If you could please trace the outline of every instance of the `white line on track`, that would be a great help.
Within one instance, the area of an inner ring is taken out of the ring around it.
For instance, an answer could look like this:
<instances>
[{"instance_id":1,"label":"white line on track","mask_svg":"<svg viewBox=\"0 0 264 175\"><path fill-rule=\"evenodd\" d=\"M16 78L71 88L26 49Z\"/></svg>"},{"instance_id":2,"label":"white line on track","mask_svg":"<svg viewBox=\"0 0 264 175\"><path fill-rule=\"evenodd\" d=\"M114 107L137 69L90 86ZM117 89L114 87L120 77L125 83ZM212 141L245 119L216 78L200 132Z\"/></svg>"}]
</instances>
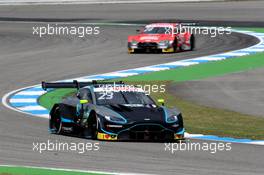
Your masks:
<instances>
[{"instance_id":1,"label":"white line on track","mask_svg":"<svg viewBox=\"0 0 264 175\"><path fill-rule=\"evenodd\" d=\"M170 68L166 67L168 68L164 67L164 68L153 67L148 67L144 68L137 68L133 70L142 71L140 70L145 71L156 71L167 70Z\"/></svg>"},{"instance_id":2,"label":"white line on track","mask_svg":"<svg viewBox=\"0 0 264 175\"><path fill-rule=\"evenodd\" d=\"M204 60L213 61L217 61L227 59L224 57L198 57L200 58L196 58L192 60Z\"/></svg>"},{"instance_id":3,"label":"white line on track","mask_svg":"<svg viewBox=\"0 0 264 175\"><path fill-rule=\"evenodd\" d=\"M42 90L44 91L22 91L16 94L17 95L42 95L46 93L46 91Z\"/></svg>"},{"instance_id":4,"label":"white line on track","mask_svg":"<svg viewBox=\"0 0 264 175\"><path fill-rule=\"evenodd\" d=\"M12 106L8 104L8 97L11 96L11 95L23 90L28 89L26 88L36 87L34 86L30 86L22 88L15 90L14 90L6 94L2 97L2 104L6 107L17 112L33 116L37 116L32 114L16 109L18 108L12 107ZM38 116L41 117L43 116Z\"/></svg>"},{"instance_id":5,"label":"white line on track","mask_svg":"<svg viewBox=\"0 0 264 175\"><path fill-rule=\"evenodd\" d=\"M36 106L32 106L18 107L19 110L26 111L33 111L34 110L39 111L43 110L47 111L47 109L41 106L37 105Z\"/></svg>"},{"instance_id":6,"label":"white line on track","mask_svg":"<svg viewBox=\"0 0 264 175\"><path fill-rule=\"evenodd\" d=\"M182 66L188 66L192 65L199 64L198 62L184 62L179 61L179 62L166 63L163 65L169 65Z\"/></svg>"},{"instance_id":7,"label":"white line on track","mask_svg":"<svg viewBox=\"0 0 264 175\"><path fill-rule=\"evenodd\" d=\"M109 73L105 74L101 74L104 76L114 76L125 77L129 76L138 75L138 73Z\"/></svg>"},{"instance_id":8,"label":"white line on track","mask_svg":"<svg viewBox=\"0 0 264 175\"><path fill-rule=\"evenodd\" d=\"M235 53L224 53L220 55L233 56L242 56L249 55L249 53L237 53L233 52Z\"/></svg>"},{"instance_id":9,"label":"white line on track","mask_svg":"<svg viewBox=\"0 0 264 175\"><path fill-rule=\"evenodd\" d=\"M26 103L32 103L37 102L37 99L35 98L18 98L20 99L11 98L10 101L10 103L23 103L21 102Z\"/></svg>"}]
</instances>

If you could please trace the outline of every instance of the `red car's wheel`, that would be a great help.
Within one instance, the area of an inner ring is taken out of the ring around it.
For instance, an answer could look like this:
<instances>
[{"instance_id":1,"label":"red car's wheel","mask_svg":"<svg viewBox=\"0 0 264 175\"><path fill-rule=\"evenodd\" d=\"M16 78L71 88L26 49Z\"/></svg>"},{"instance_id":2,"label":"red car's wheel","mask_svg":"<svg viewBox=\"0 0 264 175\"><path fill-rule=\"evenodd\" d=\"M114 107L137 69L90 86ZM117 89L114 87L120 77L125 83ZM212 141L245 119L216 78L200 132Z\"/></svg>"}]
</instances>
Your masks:
<instances>
[{"instance_id":1,"label":"red car's wheel","mask_svg":"<svg viewBox=\"0 0 264 175\"><path fill-rule=\"evenodd\" d=\"M178 49L178 43L176 38L173 44L174 53L176 53Z\"/></svg>"},{"instance_id":2,"label":"red car's wheel","mask_svg":"<svg viewBox=\"0 0 264 175\"><path fill-rule=\"evenodd\" d=\"M190 51L194 50L195 46L195 38L193 34L192 33L190 40L190 44L191 46Z\"/></svg>"}]
</instances>

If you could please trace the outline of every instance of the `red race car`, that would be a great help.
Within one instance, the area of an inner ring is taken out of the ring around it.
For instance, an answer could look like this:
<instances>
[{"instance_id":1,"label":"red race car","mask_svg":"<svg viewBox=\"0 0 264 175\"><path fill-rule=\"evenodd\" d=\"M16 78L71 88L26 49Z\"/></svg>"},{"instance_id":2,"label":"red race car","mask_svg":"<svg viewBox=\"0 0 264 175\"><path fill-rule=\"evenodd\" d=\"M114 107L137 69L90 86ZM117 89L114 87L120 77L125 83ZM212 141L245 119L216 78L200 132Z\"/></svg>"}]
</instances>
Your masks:
<instances>
[{"instance_id":1,"label":"red race car","mask_svg":"<svg viewBox=\"0 0 264 175\"><path fill-rule=\"evenodd\" d=\"M128 53L134 53L138 51L150 52L153 51L160 51L164 53L171 53L179 51L177 50L182 51L193 50L195 45L195 38L193 34L179 23L155 23L147 25L146 25L143 30L139 31L139 34L137 35L132 36L128 36Z\"/></svg>"}]
</instances>

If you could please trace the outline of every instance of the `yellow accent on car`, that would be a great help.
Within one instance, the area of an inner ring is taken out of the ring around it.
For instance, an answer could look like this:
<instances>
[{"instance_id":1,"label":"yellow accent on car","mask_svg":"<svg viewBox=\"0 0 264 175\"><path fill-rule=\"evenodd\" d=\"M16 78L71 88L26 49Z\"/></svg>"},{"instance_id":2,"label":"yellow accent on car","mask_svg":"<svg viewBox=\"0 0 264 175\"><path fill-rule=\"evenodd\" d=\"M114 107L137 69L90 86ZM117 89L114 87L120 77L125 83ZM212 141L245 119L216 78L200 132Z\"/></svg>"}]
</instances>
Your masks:
<instances>
[{"instance_id":1,"label":"yellow accent on car","mask_svg":"<svg viewBox=\"0 0 264 175\"><path fill-rule=\"evenodd\" d=\"M112 135L98 132L97 135L97 139L100 140L117 140L117 135Z\"/></svg>"},{"instance_id":2,"label":"yellow accent on car","mask_svg":"<svg viewBox=\"0 0 264 175\"><path fill-rule=\"evenodd\" d=\"M174 52L174 48L172 47L173 48L163 49L162 48L162 52L166 53L170 53Z\"/></svg>"},{"instance_id":3,"label":"yellow accent on car","mask_svg":"<svg viewBox=\"0 0 264 175\"><path fill-rule=\"evenodd\" d=\"M159 104L160 103L164 103L166 101L163 99L158 99Z\"/></svg>"},{"instance_id":4,"label":"yellow accent on car","mask_svg":"<svg viewBox=\"0 0 264 175\"><path fill-rule=\"evenodd\" d=\"M134 49L128 49L128 53L133 53L134 51Z\"/></svg>"},{"instance_id":5,"label":"yellow accent on car","mask_svg":"<svg viewBox=\"0 0 264 175\"><path fill-rule=\"evenodd\" d=\"M88 100L84 99L82 100L80 100L80 104L85 104L89 102Z\"/></svg>"}]
</instances>

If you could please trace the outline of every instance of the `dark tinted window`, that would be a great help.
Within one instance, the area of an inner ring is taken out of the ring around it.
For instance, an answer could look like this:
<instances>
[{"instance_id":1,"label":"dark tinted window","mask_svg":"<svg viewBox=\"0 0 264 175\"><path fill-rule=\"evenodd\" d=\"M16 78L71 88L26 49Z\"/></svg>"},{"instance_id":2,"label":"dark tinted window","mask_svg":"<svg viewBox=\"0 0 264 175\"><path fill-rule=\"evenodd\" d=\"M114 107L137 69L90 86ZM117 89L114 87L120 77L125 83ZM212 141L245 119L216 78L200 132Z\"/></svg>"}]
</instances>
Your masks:
<instances>
[{"instance_id":1,"label":"dark tinted window","mask_svg":"<svg viewBox=\"0 0 264 175\"><path fill-rule=\"evenodd\" d=\"M92 95L90 90L85 88L82 89L81 88L77 94L77 96L81 99L86 99L90 101L92 101Z\"/></svg>"},{"instance_id":2,"label":"dark tinted window","mask_svg":"<svg viewBox=\"0 0 264 175\"><path fill-rule=\"evenodd\" d=\"M171 28L167 27L146 27L143 32L143 33L148 34L171 34Z\"/></svg>"}]
</instances>

